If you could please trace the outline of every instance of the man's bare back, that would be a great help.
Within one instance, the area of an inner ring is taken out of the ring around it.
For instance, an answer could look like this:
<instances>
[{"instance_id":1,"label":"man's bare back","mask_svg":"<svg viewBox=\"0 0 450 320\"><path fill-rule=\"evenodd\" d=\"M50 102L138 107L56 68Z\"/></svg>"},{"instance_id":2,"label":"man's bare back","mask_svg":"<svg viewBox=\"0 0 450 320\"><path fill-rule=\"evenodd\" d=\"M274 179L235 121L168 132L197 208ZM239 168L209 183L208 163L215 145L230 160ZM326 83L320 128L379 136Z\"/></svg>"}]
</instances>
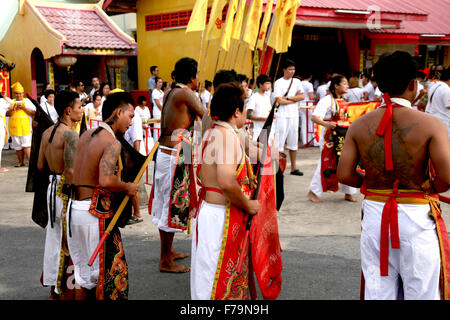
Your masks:
<instances>
[{"instance_id":1,"label":"man's bare back","mask_svg":"<svg viewBox=\"0 0 450 320\"><path fill-rule=\"evenodd\" d=\"M166 101L161 114L161 145L172 148L176 147L177 140L171 138L172 134L178 130L186 128L195 118L197 116L202 117L205 111L202 106L200 100L195 95L193 91L188 88L174 88L165 95L164 99Z\"/></svg>"},{"instance_id":2,"label":"man's bare back","mask_svg":"<svg viewBox=\"0 0 450 320\"><path fill-rule=\"evenodd\" d=\"M404 107L395 107L393 113L392 144L394 171L385 171L384 137L377 136L376 131L384 114L386 108L380 108L356 120L349 129L346 138L354 142L366 173L364 179L367 188L378 189L391 189L395 180L399 179L399 189L421 190L421 185L428 177L428 159L432 159L434 165L444 168L441 163L448 155L448 150L445 151L445 141L442 136L443 131L438 119L419 111ZM339 162L353 160L348 158L346 152ZM346 147L350 151L353 147L350 141Z\"/></svg>"},{"instance_id":3,"label":"man's bare back","mask_svg":"<svg viewBox=\"0 0 450 320\"><path fill-rule=\"evenodd\" d=\"M92 138L92 133L97 129L90 129L81 136L77 153L77 159L74 170L75 174L73 178L73 184L77 186L83 185L94 186L92 187L99 185L99 171L102 166L109 171L113 170L114 171L116 167L116 163L109 162L105 160L100 163L104 153L112 154L120 154L121 147L120 142L113 137L110 133L103 129ZM91 197L93 192L93 188L82 187L78 187L77 198L76 200L82 200Z\"/></svg>"},{"instance_id":4,"label":"man's bare back","mask_svg":"<svg viewBox=\"0 0 450 320\"><path fill-rule=\"evenodd\" d=\"M43 169L46 162L51 172L55 174L60 174L65 173L66 177L70 180L71 170L73 170L73 165L75 158L75 154L79 138L77 133L66 125L62 123L56 128L51 144L49 140L54 129L55 125L45 130L42 136L41 143L40 153L38 161L38 169Z\"/></svg>"}]
</instances>

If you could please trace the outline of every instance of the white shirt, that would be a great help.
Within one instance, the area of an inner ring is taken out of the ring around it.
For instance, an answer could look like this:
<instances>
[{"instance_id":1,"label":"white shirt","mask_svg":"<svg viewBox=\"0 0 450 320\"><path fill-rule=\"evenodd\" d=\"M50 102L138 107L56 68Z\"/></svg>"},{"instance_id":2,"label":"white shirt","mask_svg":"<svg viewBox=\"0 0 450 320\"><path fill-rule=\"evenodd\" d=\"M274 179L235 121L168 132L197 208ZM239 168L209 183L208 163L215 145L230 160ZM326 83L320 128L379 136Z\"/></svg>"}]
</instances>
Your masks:
<instances>
[{"instance_id":1,"label":"white shirt","mask_svg":"<svg viewBox=\"0 0 450 320\"><path fill-rule=\"evenodd\" d=\"M351 103L356 102L360 102L364 101L363 89L358 87L356 87L354 88L348 89L348 91L347 93L343 95L343 97L347 102Z\"/></svg>"},{"instance_id":2,"label":"white shirt","mask_svg":"<svg viewBox=\"0 0 450 320\"><path fill-rule=\"evenodd\" d=\"M164 93L162 90L154 89L152 92L152 98L153 108L152 110L153 118L160 118L161 116L161 111L158 107L155 102L155 100L158 100L161 106L163 105L163 101Z\"/></svg>"},{"instance_id":3,"label":"white shirt","mask_svg":"<svg viewBox=\"0 0 450 320\"><path fill-rule=\"evenodd\" d=\"M323 84L318 87L316 92L319 99L319 100L323 98L327 95L327 91L329 87L327 84Z\"/></svg>"},{"instance_id":4,"label":"white shirt","mask_svg":"<svg viewBox=\"0 0 450 320\"><path fill-rule=\"evenodd\" d=\"M274 98L281 97L291 97L297 95L297 92L304 93L304 90L300 80L296 78L291 79L287 80L282 77L275 82L274 87ZM277 112L277 117L288 118L299 118L298 102L294 102L287 105L280 105ZM292 84L287 95L285 95L289 87L292 79Z\"/></svg>"},{"instance_id":5,"label":"white shirt","mask_svg":"<svg viewBox=\"0 0 450 320\"><path fill-rule=\"evenodd\" d=\"M3 98L0 98L0 116L5 117L9 107L9 103ZM3 120L0 120L0 121L3 125Z\"/></svg>"},{"instance_id":6,"label":"white shirt","mask_svg":"<svg viewBox=\"0 0 450 320\"><path fill-rule=\"evenodd\" d=\"M305 93L305 99L300 101L299 102L299 106L306 106L307 104L307 102L311 101L309 97L309 93L314 93L314 89L312 83L308 82L310 81L303 80L305 81L301 81L301 83Z\"/></svg>"},{"instance_id":7,"label":"white shirt","mask_svg":"<svg viewBox=\"0 0 450 320\"><path fill-rule=\"evenodd\" d=\"M362 90L368 94L368 100L373 101L375 100L375 90L371 82L370 82L366 84L366 86Z\"/></svg>"},{"instance_id":8,"label":"white shirt","mask_svg":"<svg viewBox=\"0 0 450 320\"><path fill-rule=\"evenodd\" d=\"M93 112L95 114L96 111L93 103L88 103L85 107L86 111L88 116L90 112ZM95 119L98 120L102 121L102 104L98 107L99 115L97 115Z\"/></svg>"},{"instance_id":9,"label":"white shirt","mask_svg":"<svg viewBox=\"0 0 450 320\"><path fill-rule=\"evenodd\" d=\"M328 121L331 120L332 116L331 110L333 106L333 112L337 112L337 106L335 100L332 96L333 95L327 95L319 101L317 105L312 114L312 115L317 116L324 120ZM334 106L333 104L334 101Z\"/></svg>"},{"instance_id":10,"label":"white shirt","mask_svg":"<svg viewBox=\"0 0 450 320\"><path fill-rule=\"evenodd\" d=\"M137 141L143 141L143 134L142 121L138 113L135 113L135 114L132 120L132 124L127 130L124 135L125 140L132 146L134 147L134 142ZM144 143L140 142L140 148L139 152L144 155L145 155L145 147Z\"/></svg>"},{"instance_id":11,"label":"white shirt","mask_svg":"<svg viewBox=\"0 0 450 320\"><path fill-rule=\"evenodd\" d=\"M88 95L84 92L83 92L79 94L80 101L88 97Z\"/></svg>"},{"instance_id":12,"label":"white shirt","mask_svg":"<svg viewBox=\"0 0 450 320\"><path fill-rule=\"evenodd\" d=\"M201 96L201 101L206 111L207 108L207 102L208 104L211 100L211 95L209 91L207 90L205 90L201 93L200 98Z\"/></svg>"},{"instance_id":13,"label":"white shirt","mask_svg":"<svg viewBox=\"0 0 450 320\"><path fill-rule=\"evenodd\" d=\"M247 110L253 110L252 116L259 117L267 118L271 110L271 104L270 97L265 94L261 95L259 92L252 95L249 99L247 106ZM257 121L253 120L254 126L254 130L259 132L262 128L264 124L264 121Z\"/></svg>"},{"instance_id":14,"label":"white shirt","mask_svg":"<svg viewBox=\"0 0 450 320\"><path fill-rule=\"evenodd\" d=\"M141 121L146 121L150 119L151 117L149 109L146 105L143 110L140 106L137 106L135 109L135 114L139 114Z\"/></svg>"},{"instance_id":15,"label":"white shirt","mask_svg":"<svg viewBox=\"0 0 450 320\"><path fill-rule=\"evenodd\" d=\"M434 85L428 94L428 102L426 108L426 112L442 120L447 127L450 128L450 87L446 83L442 82L438 82L438 83Z\"/></svg>"},{"instance_id":16,"label":"white shirt","mask_svg":"<svg viewBox=\"0 0 450 320\"><path fill-rule=\"evenodd\" d=\"M43 105L41 104L47 101L47 100L45 96L46 95L42 95L40 99L40 105Z\"/></svg>"},{"instance_id":17,"label":"white shirt","mask_svg":"<svg viewBox=\"0 0 450 320\"><path fill-rule=\"evenodd\" d=\"M90 92L89 94L92 100L93 98L93 96L96 91L100 89L98 88L99 89L93 88Z\"/></svg>"},{"instance_id":18,"label":"white shirt","mask_svg":"<svg viewBox=\"0 0 450 320\"><path fill-rule=\"evenodd\" d=\"M54 105L50 105L46 100L45 102L41 103L41 108L47 113L54 123L56 123L59 117Z\"/></svg>"}]
</instances>

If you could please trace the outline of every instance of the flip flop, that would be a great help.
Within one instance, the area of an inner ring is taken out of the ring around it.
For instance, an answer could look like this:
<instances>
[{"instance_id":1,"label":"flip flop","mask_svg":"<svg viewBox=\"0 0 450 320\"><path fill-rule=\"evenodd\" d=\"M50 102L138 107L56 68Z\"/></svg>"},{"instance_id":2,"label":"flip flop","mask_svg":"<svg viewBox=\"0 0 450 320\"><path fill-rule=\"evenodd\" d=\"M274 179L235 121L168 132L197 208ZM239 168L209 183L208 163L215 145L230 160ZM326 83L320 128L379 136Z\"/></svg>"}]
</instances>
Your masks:
<instances>
[{"instance_id":1,"label":"flip flop","mask_svg":"<svg viewBox=\"0 0 450 320\"><path fill-rule=\"evenodd\" d=\"M15 167L21 167L25 166L23 163L21 164L16 164Z\"/></svg>"}]
</instances>

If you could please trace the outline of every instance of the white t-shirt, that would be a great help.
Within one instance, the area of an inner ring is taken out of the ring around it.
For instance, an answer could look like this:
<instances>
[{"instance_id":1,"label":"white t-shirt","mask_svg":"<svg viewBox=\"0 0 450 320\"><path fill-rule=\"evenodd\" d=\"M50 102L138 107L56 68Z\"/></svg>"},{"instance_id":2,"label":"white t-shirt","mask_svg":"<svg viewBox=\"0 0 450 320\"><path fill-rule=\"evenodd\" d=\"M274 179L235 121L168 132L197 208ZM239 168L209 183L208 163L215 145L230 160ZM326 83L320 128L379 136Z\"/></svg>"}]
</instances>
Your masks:
<instances>
[{"instance_id":1,"label":"white t-shirt","mask_svg":"<svg viewBox=\"0 0 450 320\"><path fill-rule=\"evenodd\" d=\"M209 91L208 90L204 90L200 95L202 104L206 111L207 107L207 102L208 104L211 100L211 95Z\"/></svg>"},{"instance_id":2,"label":"white t-shirt","mask_svg":"<svg viewBox=\"0 0 450 320\"><path fill-rule=\"evenodd\" d=\"M41 103L41 108L47 113L54 123L56 123L59 117L54 105L50 105L46 100L45 102Z\"/></svg>"},{"instance_id":3,"label":"white t-shirt","mask_svg":"<svg viewBox=\"0 0 450 320\"><path fill-rule=\"evenodd\" d=\"M142 141L143 141L143 134L142 121L138 113L135 113L135 114L132 120L132 124L127 130L124 135L125 140L132 146L133 146L134 142L137 141L141 141L140 146L140 148L139 152L144 155L145 155L145 145Z\"/></svg>"},{"instance_id":4,"label":"white t-shirt","mask_svg":"<svg viewBox=\"0 0 450 320\"><path fill-rule=\"evenodd\" d=\"M158 107L155 102L155 100L158 100L161 106L163 105L164 92L162 90L154 89L152 92L152 100L153 108L152 110L153 118L160 118L161 116L161 111Z\"/></svg>"},{"instance_id":5,"label":"white t-shirt","mask_svg":"<svg viewBox=\"0 0 450 320\"><path fill-rule=\"evenodd\" d=\"M348 91L347 93L343 95L343 97L347 102L351 103L356 102L360 102L364 101L363 89L358 87L356 87L354 88L348 89Z\"/></svg>"},{"instance_id":6,"label":"white t-shirt","mask_svg":"<svg viewBox=\"0 0 450 320\"><path fill-rule=\"evenodd\" d=\"M319 100L323 98L327 95L327 91L329 87L329 85L325 84L323 84L318 87L316 92L319 99Z\"/></svg>"},{"instance_id":7,"label":"white t-shirt","mask_svg":"<svg viewBox=\"0 0 450 320\"><path fill-rule=\"evenodd\" d=\"M366 84L366 86L362 90L368 94L368 100L370 101L374 101L375 99L375 90L371 82L370 82Z\"/></svg>"},{"instance_id":8,"label":"white t-shirt","mask_svg":"<svg viewBox=\"0 0 450 320\"><path fill-rule=\"evenodd\" d=\"M285 96L292 79L292 84L286 97L296 96L298 92L304 93L304 90L300 80L296 78L291 79L287 80L282 77L275 82L274 87L274 98ZM299 118L298 102L294 102L287 105L280 105L277 112L277 117L288 118Z\"/></svg>"},{"instance_id":9,"label":"white t-shirt","mask_svg":"<svg viewBox=\"0 0 450 320\"><path fill-rule=\"evenodd\" d=\"M150 119L151 117L149 109L146 105L143 110L140 106L137 106L135 109L135 114L138 114L140 116L141 120L142 121L146 121Z\"/></svg>"},{"instance_id":10,"label":"white t-shirt","mask_svg":"<svg viewBox=\"0 0 450 320\"><path fill-rule=\"evenodd\" d=\"M86 115L90 115L88 114L92 111L95 115L95 108L93 102L89 103L85 106L86 111ZM99 110L99 115L94 119L102 121L102 103L99 107L98 112Z\"/></svg>"},{"instance_id":11,"label":"white t-shirt","mask_svg":"<svg viewBox=\"0 0 450 320\"><path fill-rule=\"evenodd\" d=\"M249 99L247 106L247 110L253 110L252 115L256 117L261 117L268 118L271 108L271 104L270 97L265 94L261 95L260 93L254 93ZM262 128L264 124L264 121L253 121L254 125L254 131L259 133Z\"/></svg>"},{"instance_id":12,"label":"white t-shirt","mask_svg":"<svg viewBox=\"0 0 450 320\"><path fill-rule=\"evenodd\" d=\"M319 101L315 109L314 110L312 115L317 116L326 121L332 120L331 119L332 115L331 111L333 106L333 112L337 112L337 106L334 98L331 95L327 95ZM334 106L333 104L334 101Z\"/></svg>"},{"instance_id":13,"label":"white t-shirt","mask_svg":"<svg viewBox=\"0 0 450 320\"><path fill-rule=\"evenodd\" d=\"M6 115L6 113L9 107L9 103L3 98L0 98L0 116L5 117ZM3 120L0 119L0 123L1 121L3 124Z\"/></svg>"},{"instance_id":14,"label":"white t-shirt","mask_svg":"<svg viewBox=\"0 0 450 320\"><path fill-rule=\"evenodd\" d=\"M307 104L307 102L311 101L309 97L309 93L314 93L314 89L312 83L308 82L310 81L303 80L305 81L301 81L301 83L305 93L305 99L300 101L299 102L299 106L306 106Z\"/></svg>"},{"instance_id":15,"label":"white t-shirt","mask_svg":"<svg viewBox=\"0 0 450 320\"><path fill-rule=\"evenodd\" d=\"M447 84L443 82L438 82L440 83L434 85L432 89L428 93L428 102L426 108L426 112L431 114L442 120L449 130L450 126L450 108L450 92L450 88Z\"/></svg>"}]
</instances>

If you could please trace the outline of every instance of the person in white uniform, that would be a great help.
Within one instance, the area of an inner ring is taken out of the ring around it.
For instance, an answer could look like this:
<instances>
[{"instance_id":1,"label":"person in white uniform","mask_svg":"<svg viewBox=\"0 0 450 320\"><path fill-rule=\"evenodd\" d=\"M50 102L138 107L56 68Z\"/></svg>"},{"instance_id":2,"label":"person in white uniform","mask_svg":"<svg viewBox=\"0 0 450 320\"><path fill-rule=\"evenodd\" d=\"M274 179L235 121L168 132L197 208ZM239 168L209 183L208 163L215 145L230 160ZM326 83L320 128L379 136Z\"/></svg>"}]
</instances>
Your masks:
<instances>
[{"instance_id":1,"label":"person in white uniform","mask_svg":"<svg viewBox=\"0 0 450 320\"><path fill-rule=\"evenodd\" d=\"M363 89L359 87L359 82L357 77L353 77L349 79L349 88L347 93L343 95L343 97L346 101L350 103L363 102L364 100L364 94Z\"/></svg>"},{"instance_id":2,"label":"person in white uniform","mask_svg":"<svg viewBox=\"0 0 450 320\"><path fill-rule=\"evenodd\" d=\"M259 90L254 94L250 98L247 105L247 115L248 119L252 120L254 125L253 130L253 135L252 139L256 141L271 110L272 106L270 102L270 97L266 93L270 88L270 78L266 75L263 74L258 76L256 80Z\"/></svg>"},{"instance_id":3,"label":"person in white uniform","mask_svg":"<svg viewBox=\"0 0 450 320\"><path fill-rule=\"evenodd\" d=\"M10 108L10 103L6 101L0 93L0 172L4 172L9 171L1 166L2 152L4 145L8 140L8 133L6 119L6 113Z\"/></svg>"},{"instance_id":4,"label":"person in white uniform","mask_svg":"<svg viewBox=\"0 0 450 320\"><path fill-rule=\"evenodd\" d=\"M369 80L367 84L363 87L364 96L364 100L375 101L375 88L373 84L372 85L372 80Z\"/></svg>"},{"instance_id":5,"label":"person in white uniform","mask_svg":"<svg viewBox=\"0 0 450 320\"><path fill-rule=\"evenodd\" d=\"M447 191L450 185L450 144L441 121L427 114L411 108L411 102L415 100L417 84L416 78L417 64L408 52L397 51L392 54L381 58L374 67L374 73L381 91L385 92L385 102L396 106L384 105L354 121L347 132L343 149L338 167L338 181L357 187L364 187L365 198L362 203L361 254L361 264L364 280L362 290L365 299L393 300L397 299L414 300L435 300L443 298L448 299L447 289L449 281L445 266L448 262L448 233L442 231L445 225L441 217L438 200L431 195ZM386 121L392 121L392 127L387 127L381 137L377 133ZM428 169L429 159L433 164L435 175L431 180ZM356 169L361 160L366 175L359 174ZM441 252L444 258L441 262Z\"/></svg>"},{"instance_id":6,"label":"person in white uniform","mask_svg":"<svg viewBox=\"0 0 450 320\"><path fill-rule=\"evenodd\" d=\"M426 112L438 118L443 122L446 127L449 139L450 139L450 74L450 67L441 72L440 81L430 89L428 96L428 102L426 108Z\"/></svg>"},{"instance_id":7,"label":"person in white uniform","mask_svg":"<svg viewBox=\"0 0 450 320\"><path fill-rule=\"evenodd\" d=\"M46 112L48 116L52 119L53 123L56 123L59 117L54 105L55 96L55 92L52 90L46 90L44 93L45 101L41 103L41 108Z\"/></svg>"},{"instance_id":8,"label":"person in white uniform","mask_svg":"<svg viewBox=\"0 0 450 320\"><path fill-rule=\"evenodd\" d=\"M313 86L311 82L312 78L312 74L309 72L302 72L302 79L301 83L303 87L305 94L305 99L299 102L299 107L303 107L299 111L300 118L301 138L302 144L305 145L314 141L314 125L311 119L312 109L304 107L308 106L317 98L315 98Z\"/></svg>"},{"instance_id":9,"label":"person in white uniform","mask_svg":"<svg viewBox=\"0 0 450 320\"><path fill-rule=\"evenodd\" d=\"M206 109L204 110L208 110L209 108L212 96L211 94L212 86L212 82L207 80L205 80L205 90L200 94L200 98L204 108Z\"/></svg>"},{"instance_id":10,"label":"person in white uniform","mask_svg":"<svg viewBox=\"0 0 450 320\"><path fill-rule=\"evenodd\" d=\"M156 119L160 119L161 117L161 113L163 105L164 92L161 90L163 82L161 78L157 77L155 79L156 83L156 87L153 89L152 94L152 103L153 107L152 112L152 117ZM154 128L153 137L156 142L159 139L160 133L158 129L155 128L161 128L160 127L160 123L156 123L152 125L155 129Z\"/></svg>"},{"instance_id":11,"label":"person in white uniform","mask_svg":"<svg viewBox=\"0 0 450 320\"><path fill-rule=\"evenodd\" d=\"M331 78L330 89L330 95L325 96L324 98L320 100L315 109L312 116L312 121L324 127L321 131L320 142L320 155L322 152L326 129L331 129L336 127L336 122L331 121L332 117L337 111L337 107L335 99L341 98L348 90L348 83L346 78L341 75L335 75ZM318 161L318 165L315 171L309 187L309 191L306 197L313 202L324 202L320 198L323 193L323 189L321 177L321 156ZM353 202L357 201L351 196L356 193L357 189L340 183L339 190L345 194L344 200Z\"/></svg>"},{"instance_id":12,"label":"person in white uniform","mask_svg":"<svg viewBox=\"0 0 450 320\"><path fill-rule=\"evenodd\" d=\"M291 175L303 176L302 172L296 168L296 155L298 148L298 141L299 115L298 102L305 98L304 90L300 80L294 77L295 71L295 62L286 58L283 65L283 77L274 82L274 96L276 100L278 98L279 107L277 112L276 127L279 136L278 144L279 152L284 154L285 146L289 153L291 164Z\"/></svg>"}]
</instances>

